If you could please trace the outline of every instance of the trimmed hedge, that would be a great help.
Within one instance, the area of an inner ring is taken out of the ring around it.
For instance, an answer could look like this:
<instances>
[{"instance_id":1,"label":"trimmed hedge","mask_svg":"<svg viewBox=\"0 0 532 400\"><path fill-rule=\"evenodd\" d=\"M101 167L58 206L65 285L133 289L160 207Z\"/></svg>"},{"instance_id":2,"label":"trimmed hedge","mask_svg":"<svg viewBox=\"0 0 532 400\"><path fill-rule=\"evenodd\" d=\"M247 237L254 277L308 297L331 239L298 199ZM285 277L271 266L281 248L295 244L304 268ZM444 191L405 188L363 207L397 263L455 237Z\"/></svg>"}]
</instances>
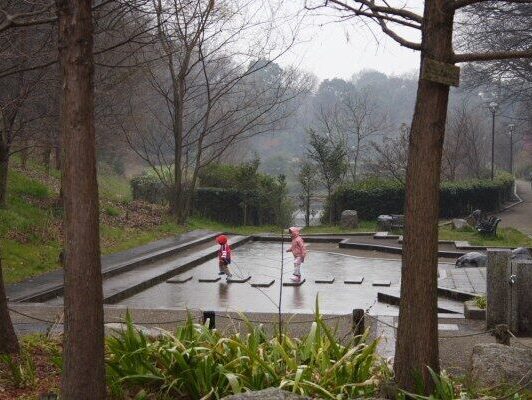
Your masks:
<instances>
[{"instance_id":1,"label":"trimmed hedge","mask_svg":"<svg viewBox=\"0 0 532 400\"><path fill-rule=\"evenodd\" d=\"M442 183L440 190L440 218L451 218L469 215L473 210L478 209L487 212L497 211L507 201L513 199L513 178L508 174L501 174L494 181L488 180L473 180ZM323 215L328 217L329 207L333 206L333 216L334 222L338 222L342 211L348 209L357 210L360 219L371 220L383 214L404 214L405 187L397 183L386 181L372 181L352 186L342 187L337 190L327 202Z\"/></svg>"},{"instance_id":2,"label":"trimmed hedge","mask_svg":"<svg viewBox=\"0 0 532 400\"><path fill-rule=\"evenodd\" d=\"M277 179L263 174L257 174L256 179L257 183L249 189L227 187L231 182L227 179L222 179L216 182L214 178L221 176L213 173L209 183L224 185L224 188L210 187L200 187L194 192L193 207L193 215L199 216L230 225L258 225L275 224L282 218L286 217L283 213L284 208L290 209L291 205L287 203L284 184ZM169 204L170 192L155 175L145 175L131 179L133 199L159 204ZM278 206L283 201L283 207Z\"/></svg>"}]
</instances>

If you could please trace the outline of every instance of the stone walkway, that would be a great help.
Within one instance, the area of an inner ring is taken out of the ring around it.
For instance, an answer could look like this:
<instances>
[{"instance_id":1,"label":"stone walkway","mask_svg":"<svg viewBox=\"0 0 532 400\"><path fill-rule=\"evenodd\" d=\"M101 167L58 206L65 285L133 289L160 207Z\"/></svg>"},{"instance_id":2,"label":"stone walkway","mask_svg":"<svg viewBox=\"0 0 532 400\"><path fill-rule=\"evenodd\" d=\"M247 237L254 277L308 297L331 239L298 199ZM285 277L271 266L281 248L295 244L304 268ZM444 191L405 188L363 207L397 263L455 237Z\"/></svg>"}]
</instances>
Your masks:
<instances>
[{"instance_id":1,"label":"stone walkway","mask_svg":"<svg viewBox=\"0 0 532 400\"><path fill-rule=\"evenodd\" d=\"M518 195L524 202L511 208L501 213L500 216L502 220L500 224L503 227L513 227L532 237L532 191L530 182L520 180L516 181Z\"/></svg>"},{"instance_id":2,"label":"stone walkway","mask_svg":"<svg viewBox=\"0 0 532 400\"><path fill-rule=\"evenodd\" d=\"M197 230L157 241L125 251L105 256L102 257L102 273L111 275L115 271L129 266L164 254L168 252L178 252L196 244L200 244L215 237L217 233L204 230ZM17 301L48 291L62 288L63 284L63 270L59 269L38 276L29 278L19 283L8 285L6 289L8 298L12 301Z\"/></svg>"},{"instance_id":3,"label":"stone walkway","mask_svg":"<svg viewBox=\"0 0 532 400\"><path fill-rule=\"evenodd\" d=\"M445 277L442 277L438 282L438 287L444 287L464 292L479 294L486 294L486 267L483 268L451 268L445 271Z\"/></svg>"}]
</instances>

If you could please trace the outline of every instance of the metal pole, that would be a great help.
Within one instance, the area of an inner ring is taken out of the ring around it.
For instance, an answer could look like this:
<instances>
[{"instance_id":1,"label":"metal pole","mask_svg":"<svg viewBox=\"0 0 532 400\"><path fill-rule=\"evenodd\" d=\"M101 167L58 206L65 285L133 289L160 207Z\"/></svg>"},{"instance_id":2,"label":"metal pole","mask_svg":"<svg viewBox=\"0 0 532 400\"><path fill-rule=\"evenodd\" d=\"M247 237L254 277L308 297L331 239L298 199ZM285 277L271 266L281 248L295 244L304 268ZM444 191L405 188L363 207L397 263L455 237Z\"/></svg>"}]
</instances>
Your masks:
<instances>
[{"instance_id":1,"label":"metal pole","mask_svg":"<svg viewBox=\"0 0 532 400\"><path fill-rule=\"evenodd\" d=\"M492 110L492 137L491 156L491 180L494 180L494 159L495 131L495 110Z\"/></svg>"}]
</instances>

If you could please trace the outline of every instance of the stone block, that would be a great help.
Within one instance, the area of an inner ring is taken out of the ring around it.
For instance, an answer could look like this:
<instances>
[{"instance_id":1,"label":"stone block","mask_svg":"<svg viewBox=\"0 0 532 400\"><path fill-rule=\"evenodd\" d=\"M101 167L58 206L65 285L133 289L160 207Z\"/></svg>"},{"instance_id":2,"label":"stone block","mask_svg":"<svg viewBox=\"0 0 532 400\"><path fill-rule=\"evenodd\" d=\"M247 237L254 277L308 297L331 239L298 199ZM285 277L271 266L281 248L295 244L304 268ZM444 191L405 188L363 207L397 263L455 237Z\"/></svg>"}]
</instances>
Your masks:
<instances>
[{"instance_id":1,"label":"stone block","mask_svg":"<svg viewBox=\"0 0 532 400\"><path fill-rule=\"evenodd\" d=\"M194 277L190 276L178 276L167 280L166 282L168 283L177 284L181 284L190 281Z\"/></svg>"},{"instance_id":2,"label":"stone block","mask_svg":"<svg viewBox=\"0 0 532 400\"><path fill-rule=\"evenodd\" d=\"M244 283L248 282L251 278L251 276L247 275L249 276L235 277L237 276L229 277L227 280L228 283Z\"/></svg>"},{"instance_id":3,"label":"stone block","mask_svg":"<svg viewBox=\"0 0 532 400\"><path fill-rule=\"evenodd\" d=\"M475 320L485 320L486 318L486 310L484 309L479 308L476 304L474 300L471 300L464 302L464 314L465 318Z\"/></svg>"},{"instance_id":4,"label":"stone block","mask_svg":"<svg viewBox=\"0 0 532 400\"><path fill-rule=\"evenodd\" d=\"M515 334L527 336L532 336L532 260L518 260L512 262L512 274L515 275L515 282L511 286L511 300L510 320L509 324L510 328Z\"/></svg>"},{"instance_id":5,"label":"stone block","mask_svg":"<svg viewBox=\"0 0 532 400\"><path fill-rule=\"evenodd\" d=\"M270 388L262 390L251 392L247 392L228 396L223 398L222 400L311 400L311 397L304 397L294 393L280 389L276 388Z\"/></svg>"},{"instance_id":6,"label":"stone block","mask_svg":"<svg viewBox=\"0 0 532 400\"><path fill-rule=\"evenodd\" d=\"M509 284L509 279L511 272L510 257L511 259L511 251L503 249L488 249L486 293L487 297L486 323L489 330L499 324L508 324L508 308L510 291Z\"/></svg>"},{"instance_id":7,"label":"stone block","mask_svg":"<svg viewBox=\"0 0 532 400\"><path fill-rule=\"evenodd\" d=\"M474 346L471 358L470 371L470 379L480 388L484 388L493 387L501 385L514 385L523 384L523 379L525 375L530 373L530 367L532 364L532 350L527 348L521 348L491 343L493 344L479 344ZM529 387L532 387L532 380L528 379Z\"/></svg>"},{"instance_id":8,"label":"stone block","mask_svg":"<svg viewBox=\"0 0 532 400\"><path fill-rule=\"evenodd\" d=\"M453 229L458 230L462 230L468 227L469 227L469 225L465 219L453 219L452 221L452 225Z\"/></svg>"},{"instance_id":9,"label":"stone block","mask_svg":"<svg viewBox=\"0 0 532 400\"><path fill-rule=\"evenodd\" d=\"M344 280L344 284L362 284L364 277L353 277Z\"/></svg>"},{"instance_id":10,"label":"stone block","mask_svg":"<svg viewBox=\"0 0 532 400\"><path fill-rule=\"evenodd\" d=\"M259 287L263 288L272 286L274 284L275 280L276 279L272 279L270 280L262 280L252 281L251 284L252 287Z\"/></svg>"},{"instance_id":11,"label":"stone block","mask_svg":"<svg viewBox=\"0 0 532 400\"><path fill-rule=\"evenodd\" d=\"M324 277L315 279L315 283L320 284L330 284L334 283L335 279L335 277L333 276L326 276L328 277Z\"/></svg>"},{"instance_id":12,"label":"stone block","mask_svg":"<svg viewBox=\"0 0 532 400\"><path fill-rule=\"evenodd\" d=\"M387 287L389 287L391 285L391 281L387 280L377 280L372 282L372 286Z\"/></svg>"},{"instance_id":13,"label":"stone block","mask_svg":"<svg viewBox=\"0 0 532 400\"><path fill-rule=\"evenodd\" d=\"M283 286L292 287L298 287L302 285L306 282L306 279L302 279L299 281L289 281L283 282Z\"/></svg>"},{"instance_id":14,"label":"stone block","mask_svg":"<svg viewBox=\"0 0 532 400\"><path fill-rule=\"evenodd\" d=\"M358 226L358 215L356 210L345 210L341 213L340 225L344 228L357 228Z\"/></svg>"},{"instance_id":15,"label":"stone block","mask_svg":"<svg viewBox=\"0 0 532 400\"><path fill-rule=\"evenodd\" d=\"M214 276L210 277L202 277L198 279L199 282L208 283L213 283L217 282L221 280L221 277L219 276Z\"/></svg>"}]
</instances>

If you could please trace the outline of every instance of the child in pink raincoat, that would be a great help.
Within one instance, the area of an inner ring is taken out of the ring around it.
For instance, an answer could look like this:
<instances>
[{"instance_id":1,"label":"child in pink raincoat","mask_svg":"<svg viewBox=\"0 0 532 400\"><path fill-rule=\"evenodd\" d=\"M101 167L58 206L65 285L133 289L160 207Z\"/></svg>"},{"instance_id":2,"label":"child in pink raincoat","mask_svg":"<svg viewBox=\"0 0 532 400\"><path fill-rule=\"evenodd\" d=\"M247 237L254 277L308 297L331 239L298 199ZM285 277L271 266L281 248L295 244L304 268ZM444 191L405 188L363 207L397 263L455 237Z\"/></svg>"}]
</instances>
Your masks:
<instances>
[{"instance_id":1,"label":"child in pink raincoat","mask_svg":"<svg viewBox=\"0 0 532 400\"><path fill-rule=\"evenodd\" d=\"M301 279L301 264L303 263L307 253L306 247L304 242L300 234L300 229L296 227L292 227L288 229L292 239L291 246L286 252L292 252L294 259L294 268L293 277L290 279L298 283Z\"/></svg>"}]
</instances>

